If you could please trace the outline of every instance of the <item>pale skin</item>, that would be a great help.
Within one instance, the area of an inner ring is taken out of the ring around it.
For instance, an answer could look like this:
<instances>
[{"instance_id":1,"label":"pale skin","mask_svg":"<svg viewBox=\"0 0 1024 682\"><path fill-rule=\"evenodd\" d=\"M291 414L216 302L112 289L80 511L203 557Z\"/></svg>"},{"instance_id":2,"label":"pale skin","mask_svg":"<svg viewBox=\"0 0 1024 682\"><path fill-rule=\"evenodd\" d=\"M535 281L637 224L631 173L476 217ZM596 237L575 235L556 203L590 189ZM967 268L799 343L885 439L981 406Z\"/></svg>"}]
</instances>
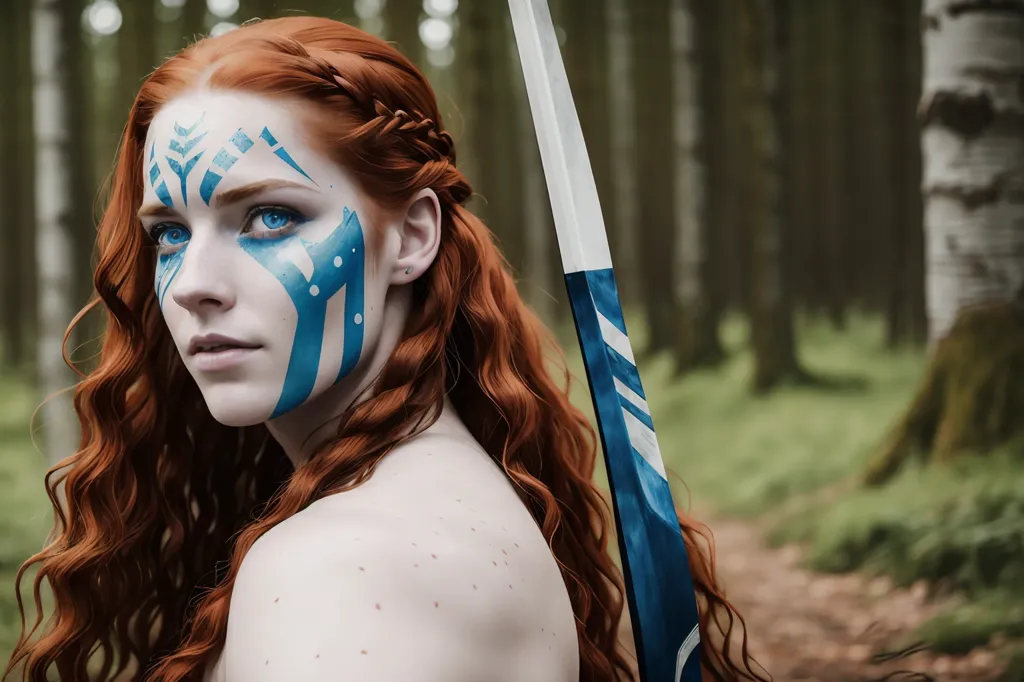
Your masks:
<instances>
[{"instance_id":1,"label":"pale skin","mask_svg":"<svg viewBox=\"0 0 1024 682\"><path fill-rule=\"evenodd\" d=\"M330 420L344 411L371 382L397 345L410 305L410 283L422 275L437 256L441 226L439 202L431 190L422 190L398 211L377 211L347 172L319 151L287 104L254 95L201 89L180 96L161 109L149 130L146 149L146 191L139 219L160 244L155 289L171 336L215 419L234 427L264 422L297 468L331 432ZM472 437L448 402L436 424L386 455L369 481L353 490L323 498L263 536L246 555L232 593L225 646L205 673L207 682L333 681L510 682L577 682L579 674L577 634L569 596L545 539L503 472Z\"/></svg>"}]
</instances>

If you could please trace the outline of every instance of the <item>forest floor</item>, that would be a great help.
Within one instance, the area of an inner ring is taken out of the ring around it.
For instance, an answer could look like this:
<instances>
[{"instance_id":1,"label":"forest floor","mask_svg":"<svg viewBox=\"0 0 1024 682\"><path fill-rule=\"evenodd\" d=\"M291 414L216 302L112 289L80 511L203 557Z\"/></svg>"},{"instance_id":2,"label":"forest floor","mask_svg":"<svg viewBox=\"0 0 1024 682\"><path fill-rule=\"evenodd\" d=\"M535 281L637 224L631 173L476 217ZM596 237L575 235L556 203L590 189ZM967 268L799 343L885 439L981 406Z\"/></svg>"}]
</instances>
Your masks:
<instances>
[{"instance_id":1,"label":"forest floor","mask_svg":"<svg viewBox=\"0 0 1024 682\"><path fill-rule=\"evenodd\" d=\"M823 574L800 567L801 551L796 545L770 549L762 542L763 530L746 521L716 518L708 524L714 534L718 571L729 599L746 621L751 655L778 682L996 682L1007 668L1005 658L993 647L979 647L960 657L914 649L902 656L894 643L907 641L906 635L940 612L946 604L928 599L923 582L909 589L894 588L887 578L871 578L859 573ZM632 637L627 613L620 630L620 641L632 653Z\"/></svg>"},{"instance_id":2,"label":"forest floor","mask_svg":"<svg viewBox=\"0 0 1024 682\"><path fill-rule=\"evenodd\" d=\"M857 481L890 428L907 407L925 366L923 353L885 350L878 321L862 320L842 334L815 323L800 326L800 357L812 374L837 380L833 389L784 385L765 398L750 395L751 366L744 327L730 323L723 330L729 358L722 366L675 379L666 354L641 360L641 372L677 505L709 525L715 537L717 570L728 597L747 621L751 652L778 682L1024 682L1024 540L1024 458L1011 452L960 461L954 466L922 466L912 462L887 485L867 489ZM586 383L579 381L576 403L587 409ZM606 486L601 466L596 480ZM626 624L623 638L632 642Z\"/></svg>"}]
</instances>

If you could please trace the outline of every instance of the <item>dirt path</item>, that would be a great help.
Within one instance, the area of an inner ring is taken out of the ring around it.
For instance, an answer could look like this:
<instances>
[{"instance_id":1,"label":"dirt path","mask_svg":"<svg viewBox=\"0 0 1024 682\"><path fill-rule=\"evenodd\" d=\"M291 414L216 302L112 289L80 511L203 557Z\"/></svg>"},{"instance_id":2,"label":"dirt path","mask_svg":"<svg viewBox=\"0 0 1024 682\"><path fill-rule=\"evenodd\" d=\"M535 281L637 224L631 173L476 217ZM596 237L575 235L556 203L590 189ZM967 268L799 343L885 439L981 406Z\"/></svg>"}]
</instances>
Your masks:
<instances>
[{"instance_id":1,"label":"dirt path","mask_svg":"<svg viewBox=\"0 0 1024 682\"><path fill-rule=\"evenodd\" d=\"M804 570L799 566L800 552L795 548L771 549L763 546L757 528L742 522L719 519L710 523L717 545L718 568L726 586L727 596L746 618L753 656L780 682L987 682L997 677L999 664L993 652L978 650L962 658L919 652L895 660L877 661L875 654L893 649L908 631L928 618L936 607L927 602L923 589L893 589L886 580L866 578L858 575L823 575Z\"/></svg>"}]
</instances>

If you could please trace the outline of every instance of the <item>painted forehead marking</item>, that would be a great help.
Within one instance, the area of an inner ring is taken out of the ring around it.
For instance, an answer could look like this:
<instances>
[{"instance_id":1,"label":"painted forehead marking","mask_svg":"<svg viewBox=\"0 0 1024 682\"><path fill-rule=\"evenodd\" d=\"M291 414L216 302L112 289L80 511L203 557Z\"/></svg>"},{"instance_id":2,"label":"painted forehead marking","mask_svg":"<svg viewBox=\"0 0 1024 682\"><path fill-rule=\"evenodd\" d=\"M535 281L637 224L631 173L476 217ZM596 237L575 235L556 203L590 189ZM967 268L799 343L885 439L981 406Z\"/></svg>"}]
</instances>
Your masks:
<instances>
[{"instance_id":1,"label":"painted forehead marking","mask_svg":"<svg viewBox=\"0 0 1024 682\"><path fill-rule=\"evenodd\" d=\"M169 154L165 157L172 171L179 177L182 196L185 206L188 206L187 183L187 178L206 150L201 150L189 158L190 153L202 140L207 135L206 131L193 135L202 123L205 113L187 129L176 122L174 124L174 134L169 144L169 151L177 154L179 158L173 158Z\"/></svg>"},{"instance_id":2,"label":"painted forehead marking","mask_svg":"<svg viewBox=\"0 0 1024 682\"><path fill-rule=\"evenodd\" d=\"M187 179L207 149L199 149L193 156L193 152L209 132L199 129L205 116L205 112L191 126L185 127L175 121L173 125L174 134L170 140L165 158L170 168L178 178L184 203L188 206ZM200 182L199 195L205 204L209 205L216 188L227 173L240 157L257 145L241 126L214 155ZM315 185L319 186L280 143L265 125L257 137L271 149L272 153ZM161 203L169 207L174 206L156 158L156 146L154 141L151 145L149 161L150 165L148 179Z\"/></svg>"},{"instance_id":3,"label":"painted forehead marking","mask_svg":"<svg viewBox=\"0 0 1024 682\"><path fill-rule=\"evenodd\" d=\"M149 171L149 181L151 186L153 186L158 198L165 206L173 208L173 201L171 197L165 181L162 179L159 165L155 157L156 153L156 143L152 142L149 160L151 164ZM156 184L159 179L159 185Z\"/></svg>"}]
</instances>

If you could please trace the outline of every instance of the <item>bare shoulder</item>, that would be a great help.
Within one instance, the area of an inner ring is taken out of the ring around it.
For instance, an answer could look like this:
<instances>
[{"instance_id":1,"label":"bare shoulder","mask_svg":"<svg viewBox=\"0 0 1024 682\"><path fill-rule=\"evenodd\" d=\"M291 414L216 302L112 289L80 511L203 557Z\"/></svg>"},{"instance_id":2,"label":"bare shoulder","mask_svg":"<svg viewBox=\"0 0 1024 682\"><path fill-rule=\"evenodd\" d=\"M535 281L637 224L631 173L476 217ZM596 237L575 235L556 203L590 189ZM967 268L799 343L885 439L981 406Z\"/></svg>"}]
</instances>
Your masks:
<instances>
[{"instance_id":1,"label":"bare shoulder","mask_svg":"<svg viewBox=\"0 0 1024 682\"><path fill-rule=\"evenodd\" d=\"M565 682L578 679L578 654L574 618L561 576L542 535L499 469L472 452L473 444L427 438L389 455L370 480L355 490L318 501L259 539L244 559L232 596L223 664L227 682L295 679L334 680L341 670L354 680L416 679L424 681Z\"/></svg>"}]
</instances>

